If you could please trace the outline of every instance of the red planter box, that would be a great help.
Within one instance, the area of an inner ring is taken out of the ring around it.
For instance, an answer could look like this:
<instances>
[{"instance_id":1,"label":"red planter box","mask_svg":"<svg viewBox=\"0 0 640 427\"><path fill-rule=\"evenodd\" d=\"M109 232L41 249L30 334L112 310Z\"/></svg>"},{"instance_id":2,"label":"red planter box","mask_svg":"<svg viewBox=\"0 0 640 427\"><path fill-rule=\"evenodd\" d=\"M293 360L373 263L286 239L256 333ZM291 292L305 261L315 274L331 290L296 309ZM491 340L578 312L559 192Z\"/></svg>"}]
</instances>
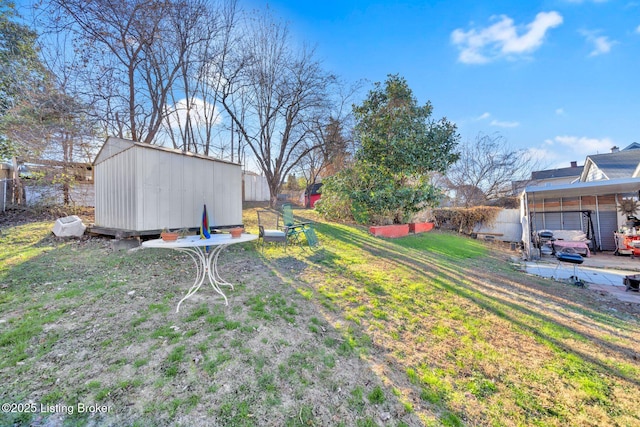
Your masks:
<instances>
[{"instance_id":1,"label":"red planter box","mask_svg":"<svg viewBox=\"0 0 640 427\"><path fill-rule=\"evenodd\" d=\"M369 229L370 233L378 237L395 238L400 237L407 236L409 232L409 224L395 224L393 225L375 226L371 226Z\"/></svg>"},{"instance_id":2,"label":"red planter box","mask_svg":"<svg viewBox=\"0 0 640 427\"><path fill-rule=\"evenodd\" d=\"M424 223L410 223L409 226L409 232L414 233L418 233L427 232L433 229L434 227L434 223L432 222L426 222Z\"/></svg>"}]
</instances>

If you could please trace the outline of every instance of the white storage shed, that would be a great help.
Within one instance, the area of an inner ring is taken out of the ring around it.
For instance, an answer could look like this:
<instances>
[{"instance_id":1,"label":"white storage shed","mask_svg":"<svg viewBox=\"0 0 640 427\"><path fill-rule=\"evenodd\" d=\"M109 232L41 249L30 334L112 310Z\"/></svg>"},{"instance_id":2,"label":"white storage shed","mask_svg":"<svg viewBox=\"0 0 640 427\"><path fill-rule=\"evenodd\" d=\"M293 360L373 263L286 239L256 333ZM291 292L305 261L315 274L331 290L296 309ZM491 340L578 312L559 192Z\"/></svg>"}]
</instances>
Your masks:
<instances>
[{"instance_id":1,"label":"white storage shed","mask_svg":"<svg viewBox=\"0 0 640 427\"><path fill-rule=\"evenodd\" d=\"M242 225L242 173L240 165L192 153L113 137L109 137L94 160L95 204L95 225L91 230L103 234L135 235L156 234L163 229L199 228L202 218L203 206L206 204L210 227L225 227Z\"/></svg>"}]
</instances>

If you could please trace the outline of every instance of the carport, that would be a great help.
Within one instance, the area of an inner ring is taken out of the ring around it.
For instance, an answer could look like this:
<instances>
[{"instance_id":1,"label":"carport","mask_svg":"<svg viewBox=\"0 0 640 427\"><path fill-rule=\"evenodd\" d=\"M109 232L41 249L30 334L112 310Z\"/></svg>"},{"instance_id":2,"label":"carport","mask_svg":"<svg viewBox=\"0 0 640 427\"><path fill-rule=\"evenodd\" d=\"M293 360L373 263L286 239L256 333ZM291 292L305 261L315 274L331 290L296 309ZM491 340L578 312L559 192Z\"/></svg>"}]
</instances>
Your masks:
<instances>
[{"instance_id":1,"label":"carport","mask_svg":"<svg viewBox=\"0 0 640 427\"><path fill-rule=\"evenodd\" d=\"M523 233L522 237L525 254L528 259L532 258L533 239L536 232L543 229L568 230L579 230L592 237L594 250L611 251L615 250L614 232L620 228L627 220L626 216L618 211L619 202L624 198L638 198L640 194L640 178L617 179L582 182L549 186L538 186L526 187L521 196L521 220Z\"/></svg>"}]
</instances>

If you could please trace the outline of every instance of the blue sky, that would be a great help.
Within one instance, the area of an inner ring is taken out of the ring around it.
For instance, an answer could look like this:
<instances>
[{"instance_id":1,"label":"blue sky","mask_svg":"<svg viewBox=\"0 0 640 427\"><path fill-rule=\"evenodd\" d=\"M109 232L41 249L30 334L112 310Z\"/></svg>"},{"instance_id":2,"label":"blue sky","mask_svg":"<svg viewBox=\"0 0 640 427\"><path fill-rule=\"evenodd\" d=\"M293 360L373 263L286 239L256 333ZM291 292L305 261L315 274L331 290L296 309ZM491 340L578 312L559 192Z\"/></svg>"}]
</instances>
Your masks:
<instances>
[{"instance_id":1,"label":"blue sky","mask_svg":"<svg viewBox=\"0 0 640 427\"><path fill-rule=\"evenodd\" d=\"M544 167L569 167L571 160L583 164L586 155L608 152L613 145L623 148L633 142L640 142L640 1L589 0L513 1L476 1L460 0L384 2L380 1L335 1L274 0L267 3L274 15L288 22L295 38L316 46L318 56L327 68L349 82L366 78L368 90L373 82L385 80L388 74L399 74L406 79L420 103L432 101L435 119L445 117L457 124L463 141L474 140L479 133L489 134L500 133L512 148L532 150L543 159ZM248 8L263 8L267 2L248 0L243 5Z\"/></svg>"}]
</instances>

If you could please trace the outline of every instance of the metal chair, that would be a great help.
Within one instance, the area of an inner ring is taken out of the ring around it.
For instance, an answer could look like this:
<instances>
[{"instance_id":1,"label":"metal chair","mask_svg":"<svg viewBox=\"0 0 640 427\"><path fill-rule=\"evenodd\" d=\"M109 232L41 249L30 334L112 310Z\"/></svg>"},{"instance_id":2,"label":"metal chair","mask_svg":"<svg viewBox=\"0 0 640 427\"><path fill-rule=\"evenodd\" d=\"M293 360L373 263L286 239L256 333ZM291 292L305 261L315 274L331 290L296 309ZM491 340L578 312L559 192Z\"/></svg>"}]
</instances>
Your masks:
<instances>
[{"instance_id":1,"label":"metal chair","mask_svg":"<svg viewBox=\"0 0 640 427\"><path fill-rule=\"evenodd\" d=\"M281 218L279 212L268 210L258 210L257 213L258 217L259 239L262 239L262 249L264 249L264 243L267 242L284 243L285 251L288 241L288 228L285 226L281 226Z\"/></svg>"}]
</instances>

